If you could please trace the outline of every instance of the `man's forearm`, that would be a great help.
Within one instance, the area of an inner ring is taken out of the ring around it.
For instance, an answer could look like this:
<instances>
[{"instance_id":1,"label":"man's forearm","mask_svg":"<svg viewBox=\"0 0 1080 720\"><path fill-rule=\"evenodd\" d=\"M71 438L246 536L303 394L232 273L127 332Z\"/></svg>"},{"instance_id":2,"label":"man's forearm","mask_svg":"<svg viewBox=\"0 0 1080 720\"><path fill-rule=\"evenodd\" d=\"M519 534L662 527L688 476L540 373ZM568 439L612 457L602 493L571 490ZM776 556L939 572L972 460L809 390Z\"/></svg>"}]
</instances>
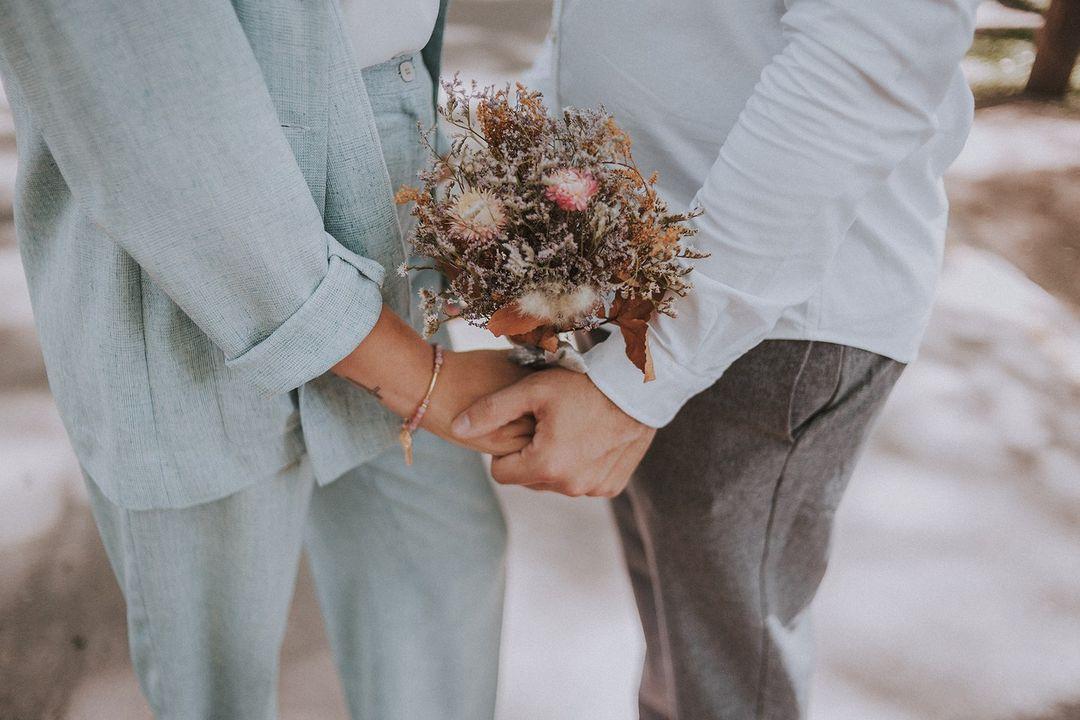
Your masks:
<instances>
[{"instance_id":1,"label":"man's forearm","mask_svg":"<svg viewBox=\"0 0 1080 720\"><path fill-rule=\"evenodd\" d=\"M649 332L657 380L647 385L632 381L636 372L609 340L590 354L590 377L625 412L650 425L666 425L685 400L715 382L729 365L768 336L787 309L802 305L820 290L830 264L867 196L929 143L936 130L936 115L947 93L961 83L959 63L970 43L976 0L917 0L904 4L870 4L856 0L791 0L784 20L788 45L769 63L719 153L693 204L703 209L696 245L712 256L694 263L692 292L676 301L679 318L657 317Z\"/></svg>"}]
</instances>

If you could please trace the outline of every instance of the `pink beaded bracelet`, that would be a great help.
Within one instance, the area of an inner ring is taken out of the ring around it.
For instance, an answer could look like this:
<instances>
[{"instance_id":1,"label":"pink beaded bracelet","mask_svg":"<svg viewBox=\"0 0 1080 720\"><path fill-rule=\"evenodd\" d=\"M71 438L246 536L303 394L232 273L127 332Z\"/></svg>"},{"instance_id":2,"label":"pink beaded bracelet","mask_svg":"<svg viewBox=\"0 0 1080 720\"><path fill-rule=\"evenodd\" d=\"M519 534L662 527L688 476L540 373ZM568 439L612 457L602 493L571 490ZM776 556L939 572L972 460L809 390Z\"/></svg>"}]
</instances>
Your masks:
<instances>
[{"instance_id":1,"label":"pink beaded bracelet","mask_svg":"<svg viewBox=\"0 0 1080 720\"><path fill-rule=\"evenodd\" d=\"M443 348L438 344L434 344L434 353L433 372L429 386L423 399L411 417L404 420L401 426L399 437L403 450L406 465L413 465L413 434L420 424L429 406L443 363L444 357Z\"/></svg>"}]
</instances>

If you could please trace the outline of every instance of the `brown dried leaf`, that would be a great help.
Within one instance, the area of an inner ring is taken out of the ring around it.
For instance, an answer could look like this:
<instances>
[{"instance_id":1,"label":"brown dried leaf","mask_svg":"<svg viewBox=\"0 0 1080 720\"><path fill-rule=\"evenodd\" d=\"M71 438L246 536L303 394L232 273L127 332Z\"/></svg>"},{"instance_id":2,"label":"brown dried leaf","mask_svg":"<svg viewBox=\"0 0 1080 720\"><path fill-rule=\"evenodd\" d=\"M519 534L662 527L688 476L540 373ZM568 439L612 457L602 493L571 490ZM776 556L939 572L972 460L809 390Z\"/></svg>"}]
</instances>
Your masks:
<instances>
[{"instance_id":1,"label":"brown dried leaf","mask_svg":"<svg viewBox=\"0 0 1080 720\"><path fill-rule=\"evenodd\" d=\"M616 298L608 314L609 319L621 328L627 357L643 372L645 382L652 382L655 378L651 354L648 344L648 323L655 312L655 303L650 300Z\"/></svg>"},{"instance_id":2,"label":"brown dried leaf","mask_svg":"<svg viewBox=\"0 0 1080 720\"><path fill-rule=\"evenodd\" d=\"M517 344L529 346L537 346L549 352L555 352L558 348L559 339L555 330L552 326L548 325L539 327L527 333L510 336L509 339Z\"/></svg>"},{"instance_id":3,"label":"brown dried leaf","mask_svg":"<svg viewBox=\"0 0 1080 720\"><path fill-rule=\"evenodd\" d=\"M487 329L497 337L502 336L512 336L521 335L532 331L544 324L545 320L522 312L515 301L502 307L493 314L487 324Z\"/></svg>"}]
</instances>

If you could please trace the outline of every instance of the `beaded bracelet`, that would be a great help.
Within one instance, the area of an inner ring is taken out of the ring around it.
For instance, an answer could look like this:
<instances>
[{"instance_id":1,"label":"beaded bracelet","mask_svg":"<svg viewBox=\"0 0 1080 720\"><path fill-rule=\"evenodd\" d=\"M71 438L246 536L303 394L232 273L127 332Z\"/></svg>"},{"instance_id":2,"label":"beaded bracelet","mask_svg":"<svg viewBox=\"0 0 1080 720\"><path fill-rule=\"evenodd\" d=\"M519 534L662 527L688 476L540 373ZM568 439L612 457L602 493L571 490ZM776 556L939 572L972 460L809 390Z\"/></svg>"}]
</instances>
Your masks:
<instances>
[{"instance_id":1,"label":"beaded bracelet","mask_svg":"<svg viewBox=\"0 0 1080 720\"><path fill-rule=\"evenodd\" d=\"M428 408L443 364L444 356L442 345L434 344L434 352L433 371L429 386L423 399L411 417L404 420L401 426L399 437L403 452L406 465L413 465L413 434L420 424Z\"/></svg>"}]
</instances>

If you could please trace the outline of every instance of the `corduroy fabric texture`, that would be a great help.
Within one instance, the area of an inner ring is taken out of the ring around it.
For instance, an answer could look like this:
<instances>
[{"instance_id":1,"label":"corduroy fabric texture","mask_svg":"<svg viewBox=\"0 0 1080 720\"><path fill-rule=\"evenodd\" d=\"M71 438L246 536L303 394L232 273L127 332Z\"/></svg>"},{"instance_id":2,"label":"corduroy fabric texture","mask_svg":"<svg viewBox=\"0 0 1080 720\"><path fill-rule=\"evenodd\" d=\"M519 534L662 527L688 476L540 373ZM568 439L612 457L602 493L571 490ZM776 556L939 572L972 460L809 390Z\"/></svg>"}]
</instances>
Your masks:
<instances>
[{"instance_id":1,"label":"corduroy fabric texture","mask_svg":"<svg viewBox=\"0 0 1080 720\"><path fill-rule=\"evenodd\" d=\"M628 489L613 503L647 641L646 665L640 692L641 720L798 720L805 717L806 694L814 658L808 610L826 567L833 516L872 424L905 365L862 349L815 341L768 340L737 360L714 386L693 398L657 436Z\"/></svg>"}]
</instances>

